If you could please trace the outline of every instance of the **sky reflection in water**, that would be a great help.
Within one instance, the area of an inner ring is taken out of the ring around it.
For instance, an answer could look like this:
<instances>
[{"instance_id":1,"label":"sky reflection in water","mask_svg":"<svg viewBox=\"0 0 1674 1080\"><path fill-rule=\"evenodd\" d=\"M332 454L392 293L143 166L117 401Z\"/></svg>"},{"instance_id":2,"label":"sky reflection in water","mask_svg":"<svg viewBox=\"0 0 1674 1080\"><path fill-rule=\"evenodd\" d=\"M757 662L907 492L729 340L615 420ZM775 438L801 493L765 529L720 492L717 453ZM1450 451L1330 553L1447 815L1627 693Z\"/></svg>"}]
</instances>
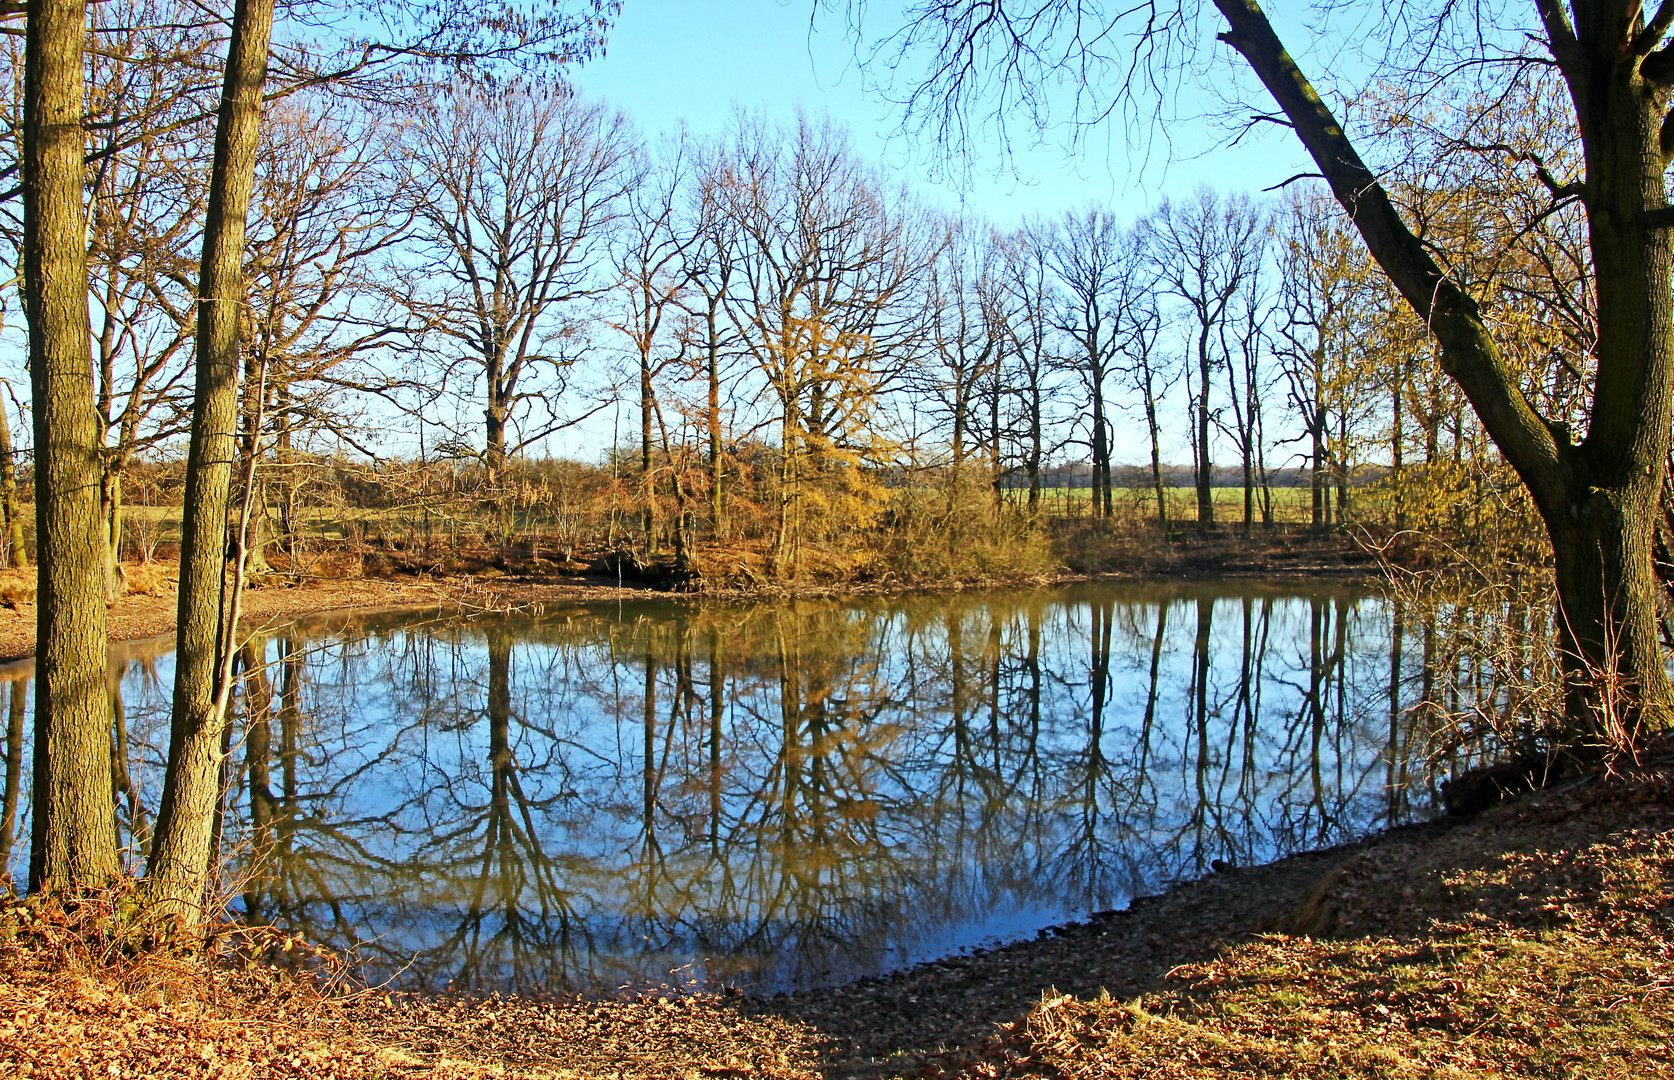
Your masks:
<instances>
[{"instance_id":1,"label":"sky reflection in water","mask_svg":"<svg viewBox=\"0 0 1674 1080\"><path fill-rule=\"evenodd\" d=\"M233 906L324 943L355 948L372 976L408 986L525 989L662 984L776 990L830 983L1021 936L1210 872L1216 859L1246 864L1341 841L1430 812L1418 680L1433 633L1365 591L1233 583L1178 583L713 607L651 602L449 622L405 613L341 618L269 636L246 652L249 695L235 719L224 847L248 883ZM121 817L142 836L161 781L172 658L121 659L120 699L135 793Z\"/></svg>"}]
</instances>

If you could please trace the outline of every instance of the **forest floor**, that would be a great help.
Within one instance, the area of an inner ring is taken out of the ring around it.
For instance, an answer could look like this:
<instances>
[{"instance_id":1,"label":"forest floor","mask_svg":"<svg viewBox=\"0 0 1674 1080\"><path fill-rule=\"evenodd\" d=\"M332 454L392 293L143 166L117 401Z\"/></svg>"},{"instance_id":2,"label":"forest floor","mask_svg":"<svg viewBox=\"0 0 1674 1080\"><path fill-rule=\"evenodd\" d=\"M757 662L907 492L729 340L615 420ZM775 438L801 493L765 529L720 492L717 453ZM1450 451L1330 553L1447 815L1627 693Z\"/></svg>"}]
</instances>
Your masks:
<instances>
[{"instance_id":1,"label":"forest floor","mask_svg":"<svg viewBox=\"0 0 1674 1080\"><path fill-rule=\"evenodd\" d=\"M101 929L99 904L78 915L15 899L0 908L0 1075L26 1077L545 1077L1092 1077L1194 1080L1224 1077L1654 1077L1674 1072L1674 740L1662 740L1630 762L1461 820L1412 828L1262 867L1235 868L1031 940L829 990L755 1000L733 994L625 999L413 998L343 988L261 959L302 945L275 939L207 961L128 950Z\"/></svg>"},{"instance_id":2,"label":"forest floor","mask_svg":"<svg viewBox=\"0 0 1674 1080\"><path fill-rule=\"evenodd\" d=\"M1230 577L1274 579L1376 579L1375 556L1347 537L1312 538L1300 529L1286 529L1248 539L1233 531L1202 538L1186 535L1129 549L1116 540L1108 541L1113 553L1082 569L1064 568L1054 573L860 581L836 580L788 586L752 583L735 575L721 582L701 581L675 591L659 565L610 575L603 553L566 563L481 551L431 567L392 551L314 559L309 574L292 579L275 575L264 584L244 590L241 619L250 627L271 627L297 617L347 608L417 607L485 611L557 604L677 595L700 599L766 599L787 595L829 597L979 587L1042 586L1092 580ZM178 565L168 561L125 565L127 592L106 605L109 640L123 643L174 632ZM0 569L0 662L29 658L35 651L35 570Z\"/></svg>"}]
</instances>

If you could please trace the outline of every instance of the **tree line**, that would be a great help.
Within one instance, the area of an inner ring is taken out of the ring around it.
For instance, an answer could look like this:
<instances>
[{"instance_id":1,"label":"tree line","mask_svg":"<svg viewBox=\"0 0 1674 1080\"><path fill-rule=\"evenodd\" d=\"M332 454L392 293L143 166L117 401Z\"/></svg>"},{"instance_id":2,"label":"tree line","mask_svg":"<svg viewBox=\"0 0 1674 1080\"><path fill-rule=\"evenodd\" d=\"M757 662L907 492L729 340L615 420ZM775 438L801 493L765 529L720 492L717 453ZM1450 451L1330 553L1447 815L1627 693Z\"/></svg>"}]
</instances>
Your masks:
<instances>
[{"instance_id":1,"label":"tree line","mask_svg":"<svg viewBox=\"0 0 1674 1080\"><path fill-rule=\"evenodd\" d=\"M1307 522L1318 531L1348 524L1364 487L1363 519L1460 539L1512 485L1477 421L1453 393L1419 323L1384 284L1328 196L1300 185L1272 199L1201 189L1130 222L1099 206L1030 218L1010 229L935 208L857 154L842 128L804 115L784 125L741 114L718 136L645 138L622 113L574 92L560 79L450 72L417 88L330 83L277 97L256 128L234 370L214 426L235 441L211 453L237 472L250 534L239 546L259 573L274 552L294 563L309 534L300 519L344 467L405 491L430 488L439 467L499 518L485 527L513 538L532 482L525 466L561 449L590 460L593 497L580 507L534 477L545 519L585 517L588 541L692 563L700 544L743 546L767 578L802 577L847 536L878 545L935 517L952 548L970 534L1017 536L1040 524L1048 478L1074 462L1089 470L1087 515L1106 521L1139 508L1162 528L1215 529L1219 470L1239 473L1242 532L1276 523L1275 477L1308 474ZM116 119L86 168L99 511L107 594L121 591L125 480L178 453L200 401L196 279L180 254L201 243L213 164L198 151L209 109L179 91L180 40L123 41L122 57L88 75ZM1117 498L1123 453L1148 466L1148 503ZM1193 505L1179 508L1168 496L1181 454L1192 472ZM1543 370L1571 363L1577 349L1561 340L1534 361ZM198 500L188 481L168 501Z\"/></svg>"},{"instance_id":2,"label":"tree line","mask_svg":"<svg viewBox=\"0 0 1674 1080\"><path fill-rule=\"evenodd\" d=\"M982 112L1003 130L1018 117L1043 126L1053 120L1050 87L1071 88L1056 117L1077 124L1151 120L1203 54L1205 22L1230 60L1235 110L1247 125L1279 124L1294 136L1375 262L1382 285L1400 296L1438 356L1448 394L1464 398L1544 527L1557 601L1555 654L1562 663L1567 700L1551 727L1557 755L1526 747L1536 770L1632 745L1642 729L1667 726L1674 695L1666 665L1667 545L1657 534L1667 493L1674 367L1668 170L1674 162L1674 4L1611 0L1475 6L1435 3L1359 6L1348 22L1300 22L1286 34L1330 57L1310 76L1256 0L1217 0L1211 5L1109 7L1089 0L914 4L871 56L897 75L913 124L957 145ZM865 25L863 3L828 4L847 11L856 34Z\"/></svg>"}]
</instances>

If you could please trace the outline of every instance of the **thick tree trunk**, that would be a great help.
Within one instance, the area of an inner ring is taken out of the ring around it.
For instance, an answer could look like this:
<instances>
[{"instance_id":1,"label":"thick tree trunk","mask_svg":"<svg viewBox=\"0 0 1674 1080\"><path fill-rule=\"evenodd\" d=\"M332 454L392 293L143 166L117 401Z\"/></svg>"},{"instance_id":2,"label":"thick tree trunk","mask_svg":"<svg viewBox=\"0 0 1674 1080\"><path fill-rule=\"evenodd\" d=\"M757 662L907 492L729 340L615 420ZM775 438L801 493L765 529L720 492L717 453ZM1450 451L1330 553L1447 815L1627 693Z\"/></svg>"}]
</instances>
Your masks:
<instances>
[{"instance_id":1,"label":"thick tree trunk","mask_svg":"<svg viewBox=\"0 0 1674 1080\"><path fill-rule=\"evenodd\" d=\"M83 50L87 7L79 0L39 0L28 5L26 33L22 183L24 204L24 297L30 331L29 360L34 400L36 510L38 555L36 700L30 888L95 888L118 874L109 754L103 554L99 514L100 443L92 368L83 194Z\"/></svg>"},{"instance_id":2,"label":"thick tree trunk","mask_svg":"<svg viewBox=\"0 0 1674 1080\"><path fill-rule=\"evenodd\" d=\"M1648 711L1663 717L1674 704L1658 632L1658 588L1652 564L1651 551L1659 492L1640 482L1620 491L1595 488L1572 505L1570 513L1547 523L1553 546L1558 598L1559 661L1564 675L1566 710L1574 749L1583 752L1631 743Z\"/></svg>"},{"instance_id":3,"label":"thick tree trunk","mask_svg":"<svg viewBox=\"0 0 1674 1080\"><path fill-rule=\"evenodd\" d=\"M497 401L485 409L485 448L484 459L491 484L497 484L507 461L506 436L506 409Z\"/></svg>"},{"instance_id":4,"label":"thick tree trunk","mask_svg":"<svg viewBox=\"0 0 1674 1080\"><path fill-rule=\"evenodd\" d=\"M194 927L202 918L214 815L221 792L222 730L227 720L227 656L236 629L225 624L225 567L231 475L236 454L240 317L244 295L243 252L275 0L238 0L234 10L217 130L200 277L195 394L184 500L177 630L177 664L168 762L147 877L148 898L165 913L177 915Z\"/></svg>"}]
</instances>

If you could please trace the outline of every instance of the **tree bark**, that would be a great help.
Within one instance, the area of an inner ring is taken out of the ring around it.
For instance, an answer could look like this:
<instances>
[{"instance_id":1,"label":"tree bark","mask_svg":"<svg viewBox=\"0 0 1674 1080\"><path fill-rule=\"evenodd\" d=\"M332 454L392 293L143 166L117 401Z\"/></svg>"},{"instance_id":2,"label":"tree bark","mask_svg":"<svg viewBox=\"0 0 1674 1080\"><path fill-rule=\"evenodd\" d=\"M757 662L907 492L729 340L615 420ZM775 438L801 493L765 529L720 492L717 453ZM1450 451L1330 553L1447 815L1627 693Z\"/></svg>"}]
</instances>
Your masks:
<instances>
[{"instance_id":1,"label":"tree bark","mask_svg":"<svg viewBox=\"0 0 1674 1080\"><path fill-rule=\"evenodd\" d=\"M716 306L713 302L706 311L707 388L708 392L706 419L711 490L710 494L713 538L721 542L724 537L723 464L720 413L720 381L719 362L720 344Z\"/></svg>"},{"instance_id":2,"label":"tree bark","mask_svg":"<svg viewBox=\"0 0 1674 1080\"><path fill-rule=\"evenodd\" d=\"M655 480L653 468L653 415L655 407L651 357L648 350L642 348L639 359L639 382L641 426L640 465L640 482L642 505L642 526L645 548L648 554L656 554L660 548Z\"/></svg>"},{"instance_id":3,"label":"tree bark","mask_svg":"<svg viewBox=\"0 0 1674 1080\"><path fill-rule=\"evenodd\" d=\"M34 400L36 510L38 557L36 702L30 887L77 889L101 886L118 873L109 747L102 537L99 519L100 437L95 409L83 196L83 52L87 11L83 0L40 0L29 5L26 22L23 153L24 297L30 332L29 362Z\"/></svg>"},{"instance_id":4,"label":"tree bark","mask_svg":"<svg viewBox=\"0 0 1674 1080\"><path fill-rule=\"evenodd\" d=\"M1210 420L1209 397L1211 381L1211 361L1209 349L1209 326L1205 324L1200 333L1198 345L1198 361L1200 393L1196 417L1197 427L1196 495L1197 499L1197 531L1201 534L1209 532L1214 525L1214 510L1212 484L1213 468L1210 451Z\"/></svg>"},{"instance_id":5,"label":"tree bark","mask_svg":"<svg viewBox=\"0 0 1674 1080\"><path fill-rule=\"evenodd\" d=\"M226 657L236 628L228 626L224 600L229 498L236 443L244 244L275 0L238 0L234 10L218 122L200 276L195 393L184 501L177 634L177 663L169 755L147 879L149 900L195 927L202 919L214 812L220 796L222 729L226 722Z\"/></svg>"}]
</instances>

